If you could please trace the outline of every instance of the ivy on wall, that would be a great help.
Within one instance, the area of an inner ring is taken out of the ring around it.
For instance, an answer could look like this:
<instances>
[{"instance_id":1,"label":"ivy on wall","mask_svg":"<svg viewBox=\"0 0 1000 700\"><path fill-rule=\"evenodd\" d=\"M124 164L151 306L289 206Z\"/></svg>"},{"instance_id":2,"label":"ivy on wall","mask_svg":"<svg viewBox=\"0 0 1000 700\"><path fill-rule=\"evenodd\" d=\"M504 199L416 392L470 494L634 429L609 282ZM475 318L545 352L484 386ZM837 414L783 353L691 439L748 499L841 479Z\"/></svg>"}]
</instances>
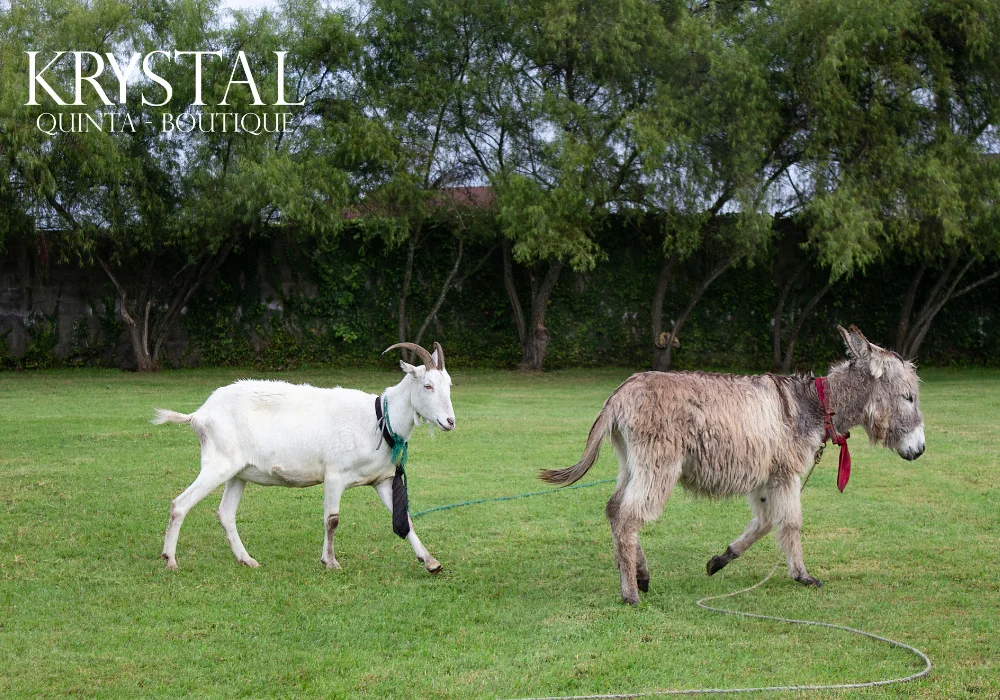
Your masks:
<instances>
[{"instance_id":1,"label":"ivy on wall","mask_svg":"<svg viewBox=\"0 0 1000 700\"><path fill-rule=\"evenodd\" d=\"M399 293L405 270L405 252L356 231L330 239L305 241L290 235L257 241L232 255L210 283L191 300L169 345L165 366L209 365L282 369L303 365L386 366L380 351L396 341ZM607 256L592 272L565 272L553 293L546 319L551 337L545 368L612 365L646 368L651 362L650 307L663 257L654 239L632 229L605 230L598 241ZM779 291L767 259L729 270L707 292L682 331L672 366L676 369L711 368L772 369L772 317ZM443 343L451 366L516 368L520 355L510 304L504 288L501 257L494 242L470 236L465 245L463 274L425 333L424 344ZM805 322L795 350L793 369L825 370L828 363L844 356L834 324L856 323L875 342L891 344L910 272L902 260L887 260L869 267L865 275L837 282ZM60 319L59 310L33 309L28 315L27 348L13 357L7 339L11 329L0 328L0 369L84 365L128 366L128 348L120 342L123 329L110 299L89 307L102 309L95 321ZM1000 284L986 285L950 304L937 318L921 353L921 363L1000 366ZM407 313L412 340L438 295L455 259L455 232L432 224L425 243L416 253ZM668 329L710 262L695 256L678 267L664 302L664 327ZM60 323L69 324L68 341L60 345ZM527 286L527 275L517 270L515 283ZM814 284L826 283L822 271L815 271ZM785 311L797 313L794 302ZM74 292L62 287L62 297Z\"/></svg>"},{"instance_id":2,"label":"ivy on wall","mask_svg":"<svg viewBox=\"0 0 1000 700\"><path fill-rule=\"evenodd\" d=\"M194 301L185 323L192 345L186 360L205 364L248 365L276 368L299 364L382 365L381 350L396 341L396 312L405 256L378 243L347 236L316 246L280 242L279 252L250 251L234 258L211 287ZM589 273L566 273L555 289L546 321L552 336L545 368L611 365L648 367L651 355L650 304L662 259L653 241L633 232L609 231L600 242L608 258ZM706 294L683 331L673 365L676 369L737 367L755 370L771 369L771 321L778 293L766 261L729 270ZM495 253L459 289L452 289L424 340L427 346L436 339L447 349L450 364L514 368L520 357L509 303L503 284L500 255ZM838 282L806 320L797 344L793 368L824 370L827 363L844 355L834 324L857 323L875 342L891 343L908 277L901 262L892 260L870 267L867 274ZM987 287L956 302L940 316L922 354L924 364L971 364L1000 366L1000 324L995 303L996 289ZM454 259L455 236L441 230L417 256L408 312L412 338L434 300ZM679 268L665 302L666 329L709 263L696 257ZM491 252L488 245L466 246L471 261Z\"/></svg>"}]
</instances>

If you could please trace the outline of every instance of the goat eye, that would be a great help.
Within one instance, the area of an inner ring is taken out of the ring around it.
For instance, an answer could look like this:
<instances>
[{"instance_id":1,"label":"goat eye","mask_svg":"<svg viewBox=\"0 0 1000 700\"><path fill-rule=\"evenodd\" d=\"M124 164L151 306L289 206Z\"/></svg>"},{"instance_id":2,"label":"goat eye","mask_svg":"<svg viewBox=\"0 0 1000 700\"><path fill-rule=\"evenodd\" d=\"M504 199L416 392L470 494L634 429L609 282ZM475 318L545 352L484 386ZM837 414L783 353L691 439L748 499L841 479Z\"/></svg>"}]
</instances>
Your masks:
<instances>
[{"instance_id":1,"label":"goat eye","mask_svg":"<svg viewBox=\"0 0 1000 700\"><path fill-rule=\"evenodd\" d=\"M904 398L907 402L912 403L914 402L914 398L912 394L908 394L904 396Z\"/></svg>"},{"instance_id":2,"label":"goat eye","mask_svg":"<svg viewBox=\"0 0 1000 700\"><path fill-rule=\"evenodd\" d=\"M424 387L426 389L430 391L433 391L434 389L433 385L429 384L425 384Z\"/></svg>"}]
</instances>

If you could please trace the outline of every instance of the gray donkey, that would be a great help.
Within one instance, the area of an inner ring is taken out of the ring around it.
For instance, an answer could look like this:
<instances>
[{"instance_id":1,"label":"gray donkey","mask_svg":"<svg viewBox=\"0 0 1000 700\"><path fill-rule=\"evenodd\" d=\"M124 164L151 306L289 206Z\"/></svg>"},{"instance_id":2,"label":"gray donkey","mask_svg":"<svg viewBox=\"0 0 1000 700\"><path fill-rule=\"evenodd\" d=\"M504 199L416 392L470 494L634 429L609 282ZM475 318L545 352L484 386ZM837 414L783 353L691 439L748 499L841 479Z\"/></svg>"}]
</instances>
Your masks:
<instances>
[{"instance_id":1,"label":"gray donkey","mask_svg":"<svg viewBox=\"0 0 1000 700\"><path fill-rule=\"evenodd\" d=\"M801 524L800 481L828 437L843 446L839 487L844 488L850 465L846 447L847 430L860 423L873 443L881 442L909 461L918 458L926 449L915 365L868 341L854 325L848 330L838 327L849 349L849 359L831 367L827 378L776 375L742 376L696 372L646 372L631 376L609 397L592 427L581 460L570 468L541 471L542 480L563 486L579 480L596 461L602 441L609 436L619 462L618 484L605 510L611 524L623 602L638 604L638 590L648 591L649 570L638 536L641 526L660 517L667 500L678 481L694 493L712 497L747 496L753 516L742 535L706 564L711 576L776 527L778 541L787 558L790 577L807 585L823 585L805 571L799 535Z\"/></svg>"}]
</instances>

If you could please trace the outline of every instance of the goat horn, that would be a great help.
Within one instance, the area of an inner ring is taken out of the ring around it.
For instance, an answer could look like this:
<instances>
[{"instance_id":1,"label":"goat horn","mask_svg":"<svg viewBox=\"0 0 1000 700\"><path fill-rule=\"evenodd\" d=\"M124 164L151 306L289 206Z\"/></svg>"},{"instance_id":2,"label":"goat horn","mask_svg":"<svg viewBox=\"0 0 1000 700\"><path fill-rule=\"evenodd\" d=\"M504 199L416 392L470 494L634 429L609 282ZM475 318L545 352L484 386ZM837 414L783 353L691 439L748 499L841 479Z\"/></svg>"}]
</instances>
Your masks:
<instances>
[{"instance_id":1,"label":"goat horn","mask_svg":"<svg viewBox=\"0 0 1000 700\"><path fill-rule=\"evenodd\" d=\"M383 355L392 350L398 348L402 348L411 350L417 354L423 361L426 369L431 370L435 369L434 363L430 353L422 347L414 343L406 342L402 342L393 345L388 348L382 353Z\"/></svg>"},{"instance_id":2,"label":"goat horn","mask_svg":"<svg viewBox=\"0 0 1000 700\"><path fill-rule=\"evenodd\" d=\"M444 355L443 350L440 344L435 341L434 344L434 349L437 354L437 370L444 370L445 366L444 362Z\"/></svg>"}]
</instances>

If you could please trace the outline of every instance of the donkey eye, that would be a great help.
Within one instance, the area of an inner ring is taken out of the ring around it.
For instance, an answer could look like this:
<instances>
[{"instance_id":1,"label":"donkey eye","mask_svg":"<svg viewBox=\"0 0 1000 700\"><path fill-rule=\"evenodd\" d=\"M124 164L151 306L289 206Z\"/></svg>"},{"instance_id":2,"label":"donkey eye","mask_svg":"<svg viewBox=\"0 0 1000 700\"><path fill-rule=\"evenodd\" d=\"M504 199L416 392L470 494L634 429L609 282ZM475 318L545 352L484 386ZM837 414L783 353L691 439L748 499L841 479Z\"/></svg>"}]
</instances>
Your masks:
<instances>
[{"instance_id":1,"label":"donkey eye","mask_svg":"<svg viewBox=\"0 0 1000 700\"><path fill-rule=\"evenodd\" d=\"M907 402L912 403L914 402L914 396L911 394L907 394L903 397Z\"/></svg>"},{"instance_id":2,"label":"donkey eye","mask_svg":"<svg viewBox=\"0 0 1000 700\"><path fill-rule=\"evenodd\" d=\"M426 389L430 391L433 391L434 389L433 385L429 384L425 384L424 387Z\"/></svg>"}]
</instances>

